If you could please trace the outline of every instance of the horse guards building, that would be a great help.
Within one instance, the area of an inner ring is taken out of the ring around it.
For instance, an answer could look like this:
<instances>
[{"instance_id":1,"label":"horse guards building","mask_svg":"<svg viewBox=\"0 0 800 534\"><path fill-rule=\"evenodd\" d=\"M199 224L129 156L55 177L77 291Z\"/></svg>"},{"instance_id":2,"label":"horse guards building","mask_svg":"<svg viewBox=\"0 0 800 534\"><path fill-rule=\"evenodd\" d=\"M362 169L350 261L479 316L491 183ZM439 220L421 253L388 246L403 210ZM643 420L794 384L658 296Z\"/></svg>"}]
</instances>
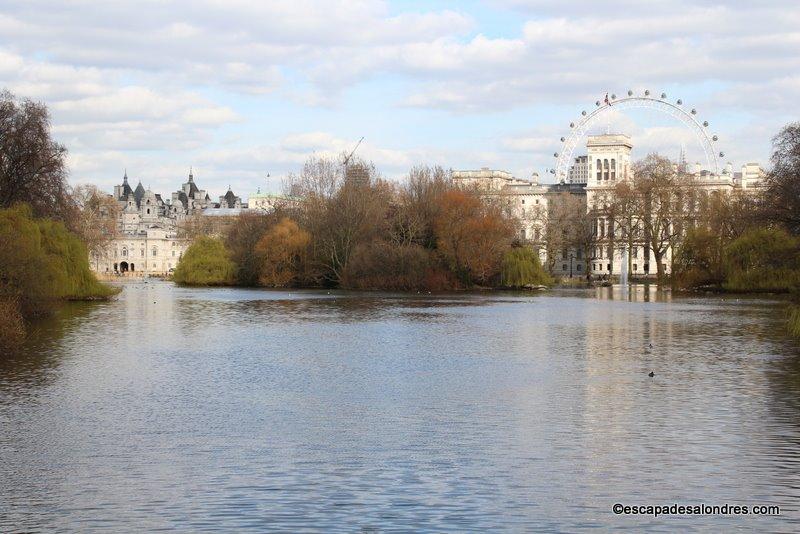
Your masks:
<instances>
[{"instance_id":1,"label":"horse guards building","mask_svg":"<svg viewBox=\"0 0 800 534\"><path fill-rule=\"evenodd\" d=\"M213 201L207 191L197 187L191 169L187 181L166 200L159 194L144 188L140 181L134 190L130 185L125 171L122 184L115 186L112 197L120 207L117 223L117 234L109 243L104 252L90 257L90 265L97 274L104 276L144 277L168 275L175 267L189 245L189 239L182 236L182 224L192 217L209 217L234 216L246 211L269 211L286 197L258 192L250 196L250 205L244 203L229 187L227 192Z\"/></svg>"}]
</instances>

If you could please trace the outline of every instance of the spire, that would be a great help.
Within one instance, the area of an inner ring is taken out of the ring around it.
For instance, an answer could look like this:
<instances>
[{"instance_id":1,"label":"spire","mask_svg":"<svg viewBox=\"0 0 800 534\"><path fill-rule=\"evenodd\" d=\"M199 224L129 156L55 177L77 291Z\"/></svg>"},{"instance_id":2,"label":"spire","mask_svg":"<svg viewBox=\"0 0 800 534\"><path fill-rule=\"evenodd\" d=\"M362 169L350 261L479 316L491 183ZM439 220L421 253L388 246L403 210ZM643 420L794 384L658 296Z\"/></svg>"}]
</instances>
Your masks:
<instances>
[{"instance_id":1,"label":"spire","mask_svg":"<svg viewBox=\"0 0 800 534\"><path fill-rule=\"evenodd\" d=\"M127 184L128 182L127 170L125 167L124 173L123 184Z\"/></svg>"},{"instance_id":2,"label":"spire","mask_svg":"<svg viewBox=\"0 0 800 534\"><path fill-rule=\"evenodd\" d=\"M189 182L193 182L193 171L191 166L190 165L189 178Z\"/></svg>"}]
</instances>

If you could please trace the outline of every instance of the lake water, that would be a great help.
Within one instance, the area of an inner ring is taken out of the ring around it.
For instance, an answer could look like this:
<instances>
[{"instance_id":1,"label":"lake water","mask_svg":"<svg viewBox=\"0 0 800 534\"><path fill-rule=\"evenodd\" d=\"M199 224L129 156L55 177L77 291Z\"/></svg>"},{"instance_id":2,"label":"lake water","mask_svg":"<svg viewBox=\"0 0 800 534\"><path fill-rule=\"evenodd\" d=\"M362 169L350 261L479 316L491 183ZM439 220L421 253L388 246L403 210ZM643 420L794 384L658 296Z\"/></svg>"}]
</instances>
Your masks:
<instances>
[{"instance_id":1,"label":"lake water","mask_svg":"<svg viewBox=\"0 0 800 534\"><path fill-rule=\"evenodd\" d=\"M127 283L118 301L68 305L53 319L41 324L23 355L0 357L0 531L139 531L175 528L190 531L573 531L591 527L694 531L765 530L800 531L800 345L784 336L780 303L753 299L660 297L641 288L558 291L537 295L502 293L435 296L364 293L179 288L165 282ZM780 505L781 516L660 517L614 515L612 505L710 504Z\"/></svg>"}]
</instances>

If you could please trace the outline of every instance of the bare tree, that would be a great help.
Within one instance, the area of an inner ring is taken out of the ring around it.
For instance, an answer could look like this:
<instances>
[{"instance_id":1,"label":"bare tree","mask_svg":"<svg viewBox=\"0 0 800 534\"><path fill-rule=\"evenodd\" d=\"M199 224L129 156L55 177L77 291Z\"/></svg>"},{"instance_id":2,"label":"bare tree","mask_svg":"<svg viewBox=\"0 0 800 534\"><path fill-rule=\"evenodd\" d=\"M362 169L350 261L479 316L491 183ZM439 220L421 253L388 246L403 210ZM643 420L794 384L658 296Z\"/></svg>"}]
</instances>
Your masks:
<instances>
[{"instance_id":1,"label":"bare tree","mask_svg":"<svg viewBox=\"0 0 800 534\"><path fill-rule=\"evenodd\" d=\"M773 139L773 153L771 158L772 168L768 174L765 183L766 187L763 205L764 219L782 224L791 232L795 234L800 234L800 121L786 125Z\"/></svg>"},{"instance_id":2,"label":"bare tree","mask_svg":"<svg viewBox=\"0 0 800 534\"><path fill-rule=\"evenodd\" d=\"M669 250L674 249L683 231L682 211L679 206L690 188L691 180L687 175L677 172L674 165L669 159L651 153L645 158L634 164L634 176L630 184L621 188L612 195L611 212L616 213L620 220L630 219L629 232L636 240L640 235L645 247L651 251L656 262L657 279L660 285L665 282L666 269L664 261Z\"/></svg>"},{"instance_id":3,"label":"bare tree","mask_svg":"<svg viewBox=\"0 0 800 534\"><path fill-rule=\"evenodd\" d=\"M73 227L75 208L71 201L67 183L66 148L51 138L49 114L46 105L28 100L18 100L10 92L3 90L0 94L0 207L9 207L14 204L23 202L31 205L35 216L58 219Z\"/></svg>"},{"instance_id":4,"label":"bare tree","mask_svg":"<svg viewBox=\"0 0 800 534\"><path fill-rule=\"evenodd\" d=\"M359 180L344 180L343 165L332 160L312 159L304 167L302 173L291 180L290 191L293 195L303 198L300 225L312 235L311 248L309 258L312 263L312 272L307 274L317 281L336 284L340 283L350 257L358 244L369 241L385 232L392 191L392 186L380 178L373 165L351 160L350 165L359 165L364 172L359 174Z\"/></svg>"},{"instance_id":5,"label":"bare tree","mask_svg":"<svg viewBox=\"0 0 800 534\"><path fill-rule=\"evenodd\" d=\"M119 203L110 195L103 193L94 185L80 185L73 190L72 197L74 203L78 209L78 213L74 223L74 228L86 244L90 256L97 267L100 257L105 254L109 243L118 233L118 219L120 212Z\"/></svg>"},{"instance_id":6,"label":"bare tree","mask_svg":"<svg viewBox=\"0 0 800 534\"><path fill-rule=\"evenodd\" d=\"M589 246L591 242L590 225L586 207L583 197L563 191L551 196L548 200L548 207L545 219L545 234L544 238L547 254L547 261L546 268L552 273L560 256L567 252L580 250L582 255L589 255Z\"/></svg>"}]
</instances>

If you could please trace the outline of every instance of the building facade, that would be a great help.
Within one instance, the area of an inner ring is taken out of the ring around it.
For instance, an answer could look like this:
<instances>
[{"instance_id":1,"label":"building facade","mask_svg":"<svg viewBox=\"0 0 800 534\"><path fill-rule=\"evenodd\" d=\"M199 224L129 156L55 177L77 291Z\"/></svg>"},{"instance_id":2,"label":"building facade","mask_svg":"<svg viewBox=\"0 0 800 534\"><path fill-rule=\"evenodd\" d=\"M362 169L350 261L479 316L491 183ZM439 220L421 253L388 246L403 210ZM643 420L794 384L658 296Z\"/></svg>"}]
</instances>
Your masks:
<instances>
[{"instance_id":1,"label":"building facade","mask_svg":"<svg viewBox=\"0 0 800 534\"><path fill-rule=\"evenodd\" d=\"M476 188L485 194L497 197L509 207L510 214L520 221L520 239L537 250L543 265L551 265L555 276L590 276L594 278L612 278L625 271L633 278L649 278L657 276L656 256L640 234L635 239L620 240L620 225L611 218L608 209L613 192L618 184L633 180L632 139L623 133L587 136L587 155L576 157L565 182L558 184L540 184L536 173L531 180L522 180L505 171L484 168L476 171L452 171L453 181L462 186ZM757 163L748 163L742 166L740 172L733 172L732 164L728 163L722 173L717 174L704 170L699 164L679 171L685 174L690 188L690 197L697 200L682 207L681 217L690 218L694 210L712 194L755 193L761 188L765 173ZM545 229L553 213L556 195L568 193L583 203L591 225L590 245L585 249L567 248L554 252L558 257L547 258ZM663 271L669 274L673 252L669 248L662 260Z\"/></svg>"},{"instance_id":2,"label":"building facade","mask_svg":"<svg viewBox=\"0 0 800 534\"><path fill-rule=\"evenodd\" d=\"M131 188L126 171L121 185L114 187L113 199L118 203L117 233L109 242L103 251L90 257L90 264L94 271L102 276L121 276L132 277L165 276L173 271L190 243L189 239L182 236L182 225L192 218L212 215L214 211L224 210L238 213L247 207L229 188L226 194L219 197L219 203L212 202L208 193L197 186L191 169L187 181L165 201L161 195L144 188L140 181L135 189Z\"/></svg>"}]
</instances>

